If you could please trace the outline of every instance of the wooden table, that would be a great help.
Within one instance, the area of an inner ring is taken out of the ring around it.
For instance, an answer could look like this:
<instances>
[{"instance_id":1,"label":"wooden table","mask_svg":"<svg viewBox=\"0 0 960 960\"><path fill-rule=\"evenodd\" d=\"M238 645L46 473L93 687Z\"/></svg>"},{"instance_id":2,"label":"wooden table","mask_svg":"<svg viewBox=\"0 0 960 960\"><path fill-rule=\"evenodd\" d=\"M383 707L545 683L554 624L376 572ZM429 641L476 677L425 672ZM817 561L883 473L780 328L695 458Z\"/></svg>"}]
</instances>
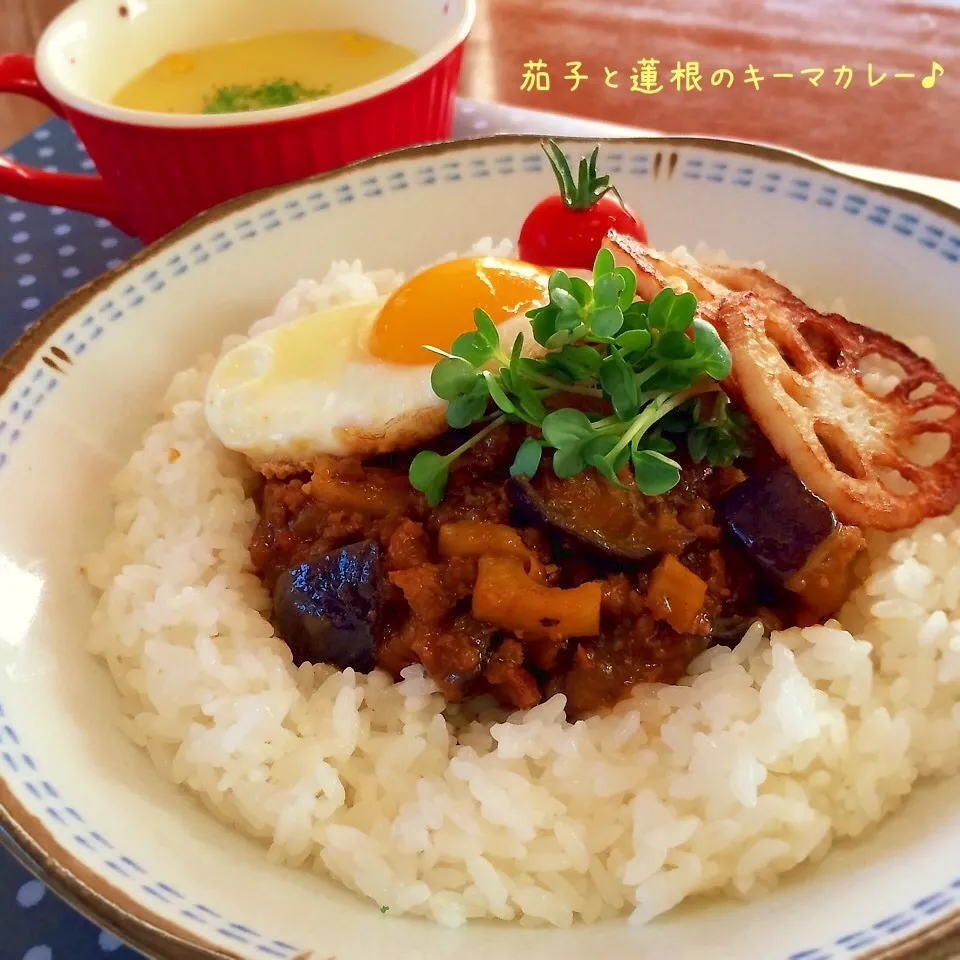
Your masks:
<instances>
[{"instance_id":1,"label":"wooden table","mask_svg":"<svg viewBox=\"0 0 960 960\"><path fill-rule=\"evenodd\" d=\"M461 90L465 96L673 132L721 135L784 144L829 158L960 179L960 2L954 0L779 0L775 3L733 0L479 0L479 17L469 45ZM30 50L46 22L65 5L64 0L0 0L0 50ZM0 145L13 140L42 119L45 111L20 99L0 96ZM527 90L521 89L526 61L542 61L548 68L538 81L534 70ZM579 60L585 79L574 92L567 62ZM656 81L637 66L640 59L658 60ZM928 89L922 86L935 61L945 70ZM685 68L679 92L670 77L679 62ZM631 69L637 67L636 85L659 93L631 92ZM686 65L699 64L699 89ZM764 77L751 84L747 76Z\"/></svg>"}]
</instances>

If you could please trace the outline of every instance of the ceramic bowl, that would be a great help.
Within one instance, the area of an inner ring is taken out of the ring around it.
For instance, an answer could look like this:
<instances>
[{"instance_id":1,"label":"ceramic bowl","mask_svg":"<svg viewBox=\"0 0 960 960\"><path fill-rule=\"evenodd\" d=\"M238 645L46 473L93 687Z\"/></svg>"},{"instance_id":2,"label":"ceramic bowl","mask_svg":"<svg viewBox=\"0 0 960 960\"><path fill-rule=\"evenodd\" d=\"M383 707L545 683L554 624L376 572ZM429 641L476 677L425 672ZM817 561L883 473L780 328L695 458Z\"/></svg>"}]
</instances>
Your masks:
<instances>
[{"instance_id":1,"label":"ceramic bowl","mask_svg":"<svg viewBox=\"0 0 960 960\"><path fill-rule=\"evenodd\" d=\"M77 560L103 537L111 514L105 484L133 449L172 373L270 309L299 278L321 275L331 259L360 257L367 266L412 269L484 235L516 237L526 211L555 185L535 138L511 137L407 150L236 201L211 211L82 290L47 314L3 359L0 412L0 820L20 852L59 893L107 928L150 955L179 958L418 960L506 958L553 960L720 957L741 960L829 960L841 957L905 958L960 928L960 779L923 785L896 815L855 844L838 846L819 866L798 871L769 896L750 902L703 899L639 929L620 922L562 930L479 924L451 932L417 919L388 916L318 875L271 865L261 845L230 832L186 793L157 777L148 758L117 729L118 700L105 668L83 650L93 599ZM660 247L703 240L745 260L762 258L813 299L844 298L854 316L900 335L930 334L939 341L942 367L960 381L960 328L956 323L956 293L960 276L960 211L937 201L847 178L796 154L720 141L670 138L610 141L604 145L603 162ZM569 144L576 155L593 144Z\"/></svg>"}]
</instances>

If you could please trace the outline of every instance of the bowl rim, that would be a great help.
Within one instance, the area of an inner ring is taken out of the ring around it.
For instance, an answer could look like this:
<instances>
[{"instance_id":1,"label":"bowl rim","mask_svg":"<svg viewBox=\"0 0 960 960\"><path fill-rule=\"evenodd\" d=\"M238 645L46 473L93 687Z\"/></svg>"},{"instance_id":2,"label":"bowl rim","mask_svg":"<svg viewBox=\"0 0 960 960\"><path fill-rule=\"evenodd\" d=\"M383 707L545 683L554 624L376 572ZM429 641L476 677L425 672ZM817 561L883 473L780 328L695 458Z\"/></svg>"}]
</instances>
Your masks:
<instances>
[{"instance_id":1,"label":"bowl rim","mask_svg":"<svg viewBox=\"0 0 960 960\"><path fill-rule=\"evenodd\" d=\"M61 81L52 65L51 49L56 35L76 17L82 15L84 6L92 6L99 0L79 0L64 9L45 29L36 47L35 62L38 77L42 85L54 99L81 113L117 123L141 127L205 131L226 128L246 128L293 121L330 113L376 99L402 87L427 73L464 44L476 20L478 0L463 0L463 14L441 40L406 66L379 79L334 95L289 106L222 114L180 114L138 110L116 106L100 99L79 94Z\"/></svg>"},{"instance_id":2,"label":"bowl rim","mask_svg":"<svg viewBox=\"0 0 960 960\"><path fill-rule=\"evenodd\" d=\"M40 819L26 809L7 786L5 773L0 772L0 842L23 866L81 914L153 960L242 960L241 955L219 948L129 897L60 845ZM537 134L498 134L479 138L438 141L385 152L310 177L241 195L199 214L164 237L147 246L123 264L95 278L44 312L0 358L0 398L55 331L78 313L99 294L127 274L202 229L274 196L398 159L459 152L492 145L537 146L546 138ZM802 170L825 172L848 182L924 208L960 227L960 206L902 187L881 183L838 169L829 162L792 149L726 137L649 135L590 137L562 136L551 138L561 144L595 143L603 147L656 144L667 149L704 147L721 152L789 163ZM927 925L886 945L858 954L859 960L943 960L948 940L960 950L960 906L931 920ZM309 949L290 960L312 960Z\"/></svg>"}]
</instances>

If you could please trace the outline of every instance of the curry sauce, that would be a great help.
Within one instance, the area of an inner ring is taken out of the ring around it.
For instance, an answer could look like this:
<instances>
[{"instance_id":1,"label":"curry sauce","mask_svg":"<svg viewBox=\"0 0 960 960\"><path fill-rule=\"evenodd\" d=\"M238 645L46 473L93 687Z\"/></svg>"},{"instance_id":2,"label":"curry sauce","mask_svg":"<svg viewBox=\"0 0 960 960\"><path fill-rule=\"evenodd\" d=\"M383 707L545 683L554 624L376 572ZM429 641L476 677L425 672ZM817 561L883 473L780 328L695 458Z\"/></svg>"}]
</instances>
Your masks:
<instances>
[{"instance_id":1,"label":"curry sauce","mask_svg":"<svg viewBox=\"0 0 960 960\"><path fill-rule=\"evenodd\" d=\"M768 574L724 531L718 511L725 498L745 481L756 460L737 468L685 463L679 485L661 497L646 497L635 490L619 490L591 471L564 481L541 469L536 490L564 517L560 526L538 522L526 512L508 470L525 431L521 426L500 428L456 463L444 501L432 509L408 484L402 457L366 465L354 459L332 459L312 474L265 481L259 500L261 518L250 549L254 567L277 599L278 578L315 558L337 557L338 591L353 589L344 574L345 550L359 543L380 591L369 631L369 667L379 666L398 678L404 667L420 662L451 702L486 692L508 707L527 709L557 692L566 695L570 715L585 716L616 704L640 681L677 683L696 656L713 643L735 643L756 619L772 630L811 618L801 599ZM299 662L313 654L280 629ZM627 549L630 537L647 547Z\"/></svg>"}]
</instances>

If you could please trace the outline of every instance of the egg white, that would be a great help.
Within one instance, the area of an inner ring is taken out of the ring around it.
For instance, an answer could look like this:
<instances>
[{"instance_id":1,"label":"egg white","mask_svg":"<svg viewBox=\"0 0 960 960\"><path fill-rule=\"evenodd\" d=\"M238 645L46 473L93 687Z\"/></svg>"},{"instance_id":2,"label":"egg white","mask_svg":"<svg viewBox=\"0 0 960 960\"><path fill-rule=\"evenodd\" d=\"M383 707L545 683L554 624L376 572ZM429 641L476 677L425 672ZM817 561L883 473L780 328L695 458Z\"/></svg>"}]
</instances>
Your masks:
<instances>
[{"instance_id":1,"label":"egg white","mask_svg":"<svg viewBox=\"0 0 960 960\"><path fill-rule=\"evenodd\" d=\"M367 456L415 447L446 431L446 403L433 393L430 380L433 360L421 365L392 364L371 356L365 346L385 297L338 305L261 332L223 354L212 372L205 395L205 414L210 429L226 447L246 455L253 463L307 463L320 456ZM517 315L499 326L503 348L510 349L518 332L525 333L525 354L536 350L527 318Z\"/></svg>"}]
</instances>

